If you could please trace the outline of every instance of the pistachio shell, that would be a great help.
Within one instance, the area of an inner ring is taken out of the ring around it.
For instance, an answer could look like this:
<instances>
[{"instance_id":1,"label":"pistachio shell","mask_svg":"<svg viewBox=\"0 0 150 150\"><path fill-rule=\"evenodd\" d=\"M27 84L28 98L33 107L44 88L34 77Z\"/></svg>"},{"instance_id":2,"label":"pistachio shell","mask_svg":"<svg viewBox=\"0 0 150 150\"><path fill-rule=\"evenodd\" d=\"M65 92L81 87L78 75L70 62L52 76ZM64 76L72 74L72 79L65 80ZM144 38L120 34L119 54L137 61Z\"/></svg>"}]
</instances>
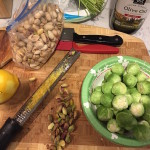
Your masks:
<instances>
[{"instance_id":1,"label":"pistachio shell","mask_svg":"<svg viewBox=\"0 0 150 150\"><path fill-rule=\"evenodd\" d=\"M68 133L65 139L66 144L67 143L70 143L71 142L70 135L69 133Z\"/></svg>"},{"instance_id":2,"label":"pistachio shell","mask_svg":"<svg viewBox=\"0 0 150 150\"><path fill-rule=\"evenodd\" d=\"M24 56L23 59L23 61L26 61L27 60L27 56Z\"/></svg>"},{"instance_id":3,"label":"pistachio shell","mask_svg":"<svg viewBox=\"0 0 150 150\"><path fill-rule=\"evenodd\" d=\"M17 29L17 31L23 33L25 29L23 27L19 26Z\"/></svg>"},{"instance_id":4,"label":"pistachio shell","mask_svg":"<svg viewBox=\"0 0 150 150\"><path fill-rule=\"evenodd\" d=\"M39 41L37 41L34 46L35 49L40 49L44 46L43 42Z\"/></svg>"},{"instance_id":5,"label":"pistachio shell","mask_svg":"<svg viewBox=\"0 0 150 150\"><path fill-rule=\"evenodd\" d=\"M40 66L36 66L34 67L30 67L37 70L41 68Z\"/></svg>"},{"instance_id":6,"label":"pistachio shell","mask_svg":"<svg viewBox=\"0 0 150 150\"><path fill-rule=\"evenodd\" d=\"M67 110L64 106L62 109L63 114L66 115L67 115Z\"/></svg>"},{"instance_id":7,"label":"pistachio shell","mask_svg":"<svg viewBox=\"0 0 150 150\"><path fill-rule=\"evenodd\" d=\"M28 58L32 58L33 56L33 54L31 53L26 53L26 57Z\"/></svg>"},{"instance_id":8,"label":"pistachio shell","mask_svg":"<svg viewBox=\"0 0 150 150\"><path fill-rule=\"evenodd\" d=\"M38 66L39 65L37 62L29 65L31 66L29 67L33 68Z\"/></svg>"},{"instance_id":9,"label":"pistachio shell","mask_svg":"<svg viewBox=\"0 0 150 150\"><path fill-rule=\"evenodd\" d=\"M65 115L63 113L59 113L60 118L65 119Z\"/></svg>"},{"instance_id":10,"label":"pistachio shell","mask_svg":"<svg viewBox=\"0 0 150 150\"><path fill-rule=\"evenodd\" d=\"M50 46L52 50L54 48L56 44L54 43L56 42L51 42L51 46Z\"/></svg>"},{"instance_id":11,"label":"pistachio shell","mask_svg":"<svg viewBox=\"0 0 150 150\"><path fill-rule=\"evenodd\" d=\"M39 50L37 50L33 53L36 55L41 53L41 51Z\"/></svg>"},{"instance_id":12,"label":"pistachio shell","mask_svg":"<svg viewBox=\"0 0 150 150\"><path fill-rule=\"evenodd\" d=\"M48 120L49 120L51 124L53 120L53 117L50 113L48 116Z\"/></svg>"},{"instance_id":13,"label":"pistachio shell","mask_svg":"<svg viewBox=\"0 0 150 150\"><path fill-rule=\"evenodd\" d=\"M44 57L49 55L49 52L47 51L42 51L40 54L41 57Z\"/></svg>"},{"instance_id":14,"label":"pistachio shell","mask_svg":"<svg viewBox=\"0 0 150 150\"><path fill-rule=\"evenodd\" d=\"M34 17L30 17L29 20L29 24L33 24L34 22Z\"/></svg>"},{"instance_id":15,"label":"pistachio shell","mask_svg":"<svg viewBox=\"0 0 150 150\"><path fill-rule=\"evenodd\" d=\"M38 35L42 34L44 30L42 28L38 30L37 33Z\"/></svg>"},{"instance_id":16,"label":"pistachio shell","mask_svg":"<svg viewBox=\"0 0 150 150\"><path fill-rule=\"evenodd\" d=\"M36 11L34 17L37 19L41 18L44 14L43 11Z\"/></svg>"},{"instance_id":17,"label":"pistachio shell","mask_svg":"<svg viewBox=\"0 0 150 150\"><path fill-rule=\"evenodd\" d=\"M24 43L28 43L28 39L26 38L22 40Z\"/></svg>"},{"instance_id":18,"label":"pistachio shell","mask_svg":"<svg viewBox=\"0 0 150 150\"><path fill-rule=\"evenodd\" d=\"M23 27L26 29L28 29L32 26L28 23L27 23L23 25L25 26Z\"/></svg>"},{"instance_id":19,"label":"pistachio shell","mask_svg":"<svg viewBox=\"0 0 150 150\"><path fill-rule=\"evenodd\" d=\"M61 22L63 18L63 14L62 13L58 13L58 15L57 19L60 23Z\"/></svg>"},{"instance_id":20,"label":"pistachio shell","mask_svg":"<svg viewBox=\"0 0 150 150\"><path fill-rule=\"evenodd\" d=\"M22 47L26 45L25 44L23 41L19 41L18 44L18 46Z\"/></svg>"},{"instance_id":21,"label":"pistachio shell","mask_svg":"<svg viewBox=\"0 0 150 150\"><path fill-rule=\"evenodd\" d=\"M33 46L32 42L28 42L27 45L27 51L31 51L33 47Z\"/></svg>"},{"instance_id":22,"label":"pistachio shell","mask_svg":"<svg viewBox=\"0 0 150 150\"><path fill-rule=\"evenodd\" d=\"M57 150L62 150L61 146L57 145Z\"/></svg>"},{"instance_id":23,"label":"pistachio shell","mask_svg":"<svg viewBox=\"0 0 150 150\"><path fill-rule=\"evenodd\" d=\"M42 32L41 37L44 43L48 42L47 41L47 39L44 33L43 34Z\"/></svg>"},{"instance_id":24,"label":"pistachio shell","mask_svg":"<svg viewBox=\"0 0 150 150\"><path fill-rule=\"evenodd\" d=\"M47 9L47 10L50 14L52 10L51 5L48 4Z\"/></svg>"},{"instance_id":25,"label":"pistachio shell","mask_svg":"<svg viewBox=\"0 0 150 150\"><path fill-rule=\"evenodd\" d=\"M65 141L64 140L60 140L59 144L61 147L65 147Z\"/></svg>"},{"instance_id":26,"label":"pistachio shell","mask_svg":"<svg viewBox=\"0 0 150 150\"><path fill-rule=\"evenodd\" d=\"M34 22L34 24L38 26L39 24L40 26L41 21L39 19L35 19Z\"/></svg>"},{"instance_id":27,"label":"pistachio shell","mask_svg":"<svg viewBox=\"0 0 150 150\"><path fill-rule=\"evenodd\" d=\"M45 58L41 57L38 59L38 62L44 62L45 60Z\"/></svg>"},{"instance_id":28,"label":"pistachio shell","mask_svg":"<svg viewBox=\"0 0 150 150\"><path fill-rule=\"evenodd\" d=\"M48 31L48 36L51 40L54 39L54 34L50 31Z\"/></svg>"},{"instance_id":29,"label":"pistachio shell","mask_svg":"<svg viewBox=\"0 0 150 150\"><path fill-rule=\"evenodd\" d=\"M62 105L59 105L59 106L56 111L58 113L60 113L62 109Z\"/></svg>"},{"instance_id":30,"label":"pistachio shell","mask_svg":"<svg viewBox=\"0 0 150 150\"><path fill-rule=\"evenodd\" d=\"M41 20L42 23L45 24L47 23L47 20L46 19L42 17Z\"/></svg>"},{"instance_id":31,"label":"pistachio shell","mask_svg":"<svg viewBox=\"0 0 150 150\"><path fill-rule=\"evenodd\" d=\"M40 59L40 55L36 54L34 54L32 58L35 60L36 60Z\"/></svg>"},{"instance_id":32,"label":"pistachio shell","mask_svg":"<svg viewBox=\"0 0 150 150\"><path fill-rule=\"evenodd\" d=\"M47 12L45 12L45 16L47 20L47 21L51 21L51 17L49 13Z\"/></svg>"},{"instance_id":33,"label":"pistachio shell","mask_svg":"<svg viewBox=\"0 0 150 150\"><path fill-rule=\"evenodd\" d=\"M48 130L52 130L54 127L54 123L52 123L54 122L50 123L49 127L48 125Z\"/></svg>"},{"instance_id":34,"label":"pistachio shell","mask_svg":"<svg viewBox=\"0 0 150 150\"><path fill-rule=\"evenodd\" d=\"M21 63L22 62L22 58L18 55L17 56L16 54L15 59L18 63Z\"/></svg>"},{"instance_id":35,"label":"pistachio shell","mask_svg":"<svg viewBox=\"0 0 150 150\"><path fill-rule=\"evenodd\" d=\"M38 35L33 35L33 34L29 36L28 39L32 41L33 42L39 41L37 40L41 37Z\"/></svg>"},{"instance_id":36,"label":"pistachio shell","mask_svg":"<svg viewBox=\"0 0 150 150\"><path fill-rule=\"evenodd\" d=\"M45 44L40 50L47 50L48 48L49 47Z\"/></svg>"},{"instance_id":37,"label":"pistachio shell","mask_svg":"<svg viewBox=\"0 0 150 150\"><path fill-rule=\"evenodd\" d=\"M47 5L45 4L44 3L42 11L43 10L45 12L47 8Z\"/></svg>"},{"instance_id":38,"label":"pistachio shell","mask_svg":"<svg viewBox=\"0 0 150 150\"><path fill-rule=\"evenodd\" d=\"M75 128L75 127L76 126L72 125L68 128L68 132L73 132Z\"/></svg>"},{"instance_id":39,"label":"pistachio shell","mask_svg":"<svg viewBox=\"0 0 150 150\"><path fill-rule=\"evenodd\" d=\"M51 14L52 18L57 18L57 13L54 11L52 11Z\"/></svg>"},{"instance_id":40,"label":"pistachio shell","mask_svg":"<svg viewBox=\"0 0 150 150\"><path fill-rule=\"evenodd\" d=\"M44 29L47 30L52 30L54 27L52 23L50 22L48 22L48 23L44 25Z\"/></svg>"}]
</instances>

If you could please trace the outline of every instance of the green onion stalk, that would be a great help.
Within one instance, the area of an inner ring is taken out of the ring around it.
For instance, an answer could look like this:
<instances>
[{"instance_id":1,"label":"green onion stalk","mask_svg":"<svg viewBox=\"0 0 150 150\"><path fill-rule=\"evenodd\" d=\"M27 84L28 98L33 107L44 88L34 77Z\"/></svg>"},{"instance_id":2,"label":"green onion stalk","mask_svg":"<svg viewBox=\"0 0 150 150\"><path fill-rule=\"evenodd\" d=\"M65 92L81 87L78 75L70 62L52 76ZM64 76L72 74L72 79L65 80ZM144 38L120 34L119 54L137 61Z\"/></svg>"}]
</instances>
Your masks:
<instances>
[{"instance_id":1,"label":"green onion stalk","mask_svg":"<svg viewBox=\"0 0 150 150\"><path fill-rule=\"evenodd\" d=\"M79 10L81 5L81 4L88 10L91 16L94 16L101 12L102 8L103 10L104 0L79 0Z\"/></svg>"}]
</instances>

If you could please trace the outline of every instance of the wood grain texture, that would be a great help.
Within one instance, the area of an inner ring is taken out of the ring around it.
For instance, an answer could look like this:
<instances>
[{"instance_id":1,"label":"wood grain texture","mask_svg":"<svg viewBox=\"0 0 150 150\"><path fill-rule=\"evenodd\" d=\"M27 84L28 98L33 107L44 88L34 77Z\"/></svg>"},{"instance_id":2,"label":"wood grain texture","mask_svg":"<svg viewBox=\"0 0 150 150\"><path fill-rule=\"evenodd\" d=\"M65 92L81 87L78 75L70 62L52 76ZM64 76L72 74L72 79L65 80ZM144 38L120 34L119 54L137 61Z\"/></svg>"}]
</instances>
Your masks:
<instances>
[{"instance_id":1,"label":"wood grain texture","mask_svg":"<svg viewBox=\"0 0 150 150\"><path fill-rule=\"evenodd\" d=\"M92 67L99 62L104 59L113 56L126 55L139 58L144 60L150 63L150 58L144 44L141 40L129 35L115 31L97 27L83 25L77 24L65 24L65 27L74 27L76 32L80 34L96 34L113 35L118 34L124 38L124 44L120 48L120 52L114 55L112 54L87 54L81 53L80 57L65 75L66 78L65 83L69 83L69 89L73 94L73 98L77 107L81 114L76 124L77 128L73 134L73 138L70 145L65 149L70 150L110 150L126 150L130 148L123 147L110 142L95 131L87 120L82 110L80 99L80 95L81 91L82 83L86 75L91 68ZM57 95L61 81L58 84L45 100L42 103L26 123L23 130L14 138L13 142L9 146L8 150L42 150L46 149L46 144L50 143L50 138L49 133L47 128L49 123L47 117L49 113L53 111L57 104L55 97ZM0 106L0 127L2 126L5 120L9 117L13 117L19 108L23 105L26 100L38 87L41 83L48 75L54 68L60 60L64 57L67 52L61 51L56 50L54 54L48 61L40 70L32 71L26 70L19 68L12 62L3 68L19 76L21 83L20 91L8 102ZM8 40L7 34L5 34L2 42L2 46L0 49L0 63L7 55L11 55L11 49ZM32 83L28 83L28 79L31 77L35 77L38 79ZM133 150L137 149L141 150L145 149L146 150L150 149L150 146L146 147L140 148L131 148Z\"/></svg>"}]
</instances>

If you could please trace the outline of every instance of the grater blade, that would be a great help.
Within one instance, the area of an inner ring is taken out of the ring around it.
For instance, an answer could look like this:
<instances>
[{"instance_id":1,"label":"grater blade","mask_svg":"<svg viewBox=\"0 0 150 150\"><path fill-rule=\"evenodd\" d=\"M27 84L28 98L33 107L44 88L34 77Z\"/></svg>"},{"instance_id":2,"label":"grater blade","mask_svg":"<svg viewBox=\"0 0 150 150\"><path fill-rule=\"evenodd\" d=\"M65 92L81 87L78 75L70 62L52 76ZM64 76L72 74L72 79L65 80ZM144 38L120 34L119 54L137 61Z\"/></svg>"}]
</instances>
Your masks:
<instances>
[{"instance_id":1,"label":"grater blade","mask_svg":"<svg viewBox=\"0 0 150 150\"><path fill-rule=\"evenodd\" d=\"M53 89L59 81L63 76L69 69L73 64L79 57L80 56L80 52L76 51L72 49L66 55L61 61L49 75L47 78L33 94L21 108L16 114L14 117L15 120L22 126L34 111L39 105Z\"/></svg>"}]
</instances>

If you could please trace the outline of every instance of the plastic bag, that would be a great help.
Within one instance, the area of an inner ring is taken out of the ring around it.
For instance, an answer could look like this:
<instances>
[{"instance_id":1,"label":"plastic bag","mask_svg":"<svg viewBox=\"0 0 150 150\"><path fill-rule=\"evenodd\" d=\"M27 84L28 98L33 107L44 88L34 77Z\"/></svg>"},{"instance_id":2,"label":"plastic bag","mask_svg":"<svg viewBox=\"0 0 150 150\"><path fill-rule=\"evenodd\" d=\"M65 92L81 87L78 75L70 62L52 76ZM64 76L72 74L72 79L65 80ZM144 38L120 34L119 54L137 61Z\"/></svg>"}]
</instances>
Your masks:
<instances>
[{"instance_id":1,"label":"plastic bag","mask_svg":"<svg viewBox=\"0 0 150 150\"><path fill-rule=\"evenodd\" d=\"M30 69L40 69L47 61L53 53L59 40L63 27L63 14L59 7L57 5L49 3L49 1L41 0L43 1L39 0L33 5L33 7L25 13L20 16L14 21L12 25L8 26L7 30L10 38L10 43L12 50L13 56L13 60L18 66Z\"/></svg>"}]
</instances>

